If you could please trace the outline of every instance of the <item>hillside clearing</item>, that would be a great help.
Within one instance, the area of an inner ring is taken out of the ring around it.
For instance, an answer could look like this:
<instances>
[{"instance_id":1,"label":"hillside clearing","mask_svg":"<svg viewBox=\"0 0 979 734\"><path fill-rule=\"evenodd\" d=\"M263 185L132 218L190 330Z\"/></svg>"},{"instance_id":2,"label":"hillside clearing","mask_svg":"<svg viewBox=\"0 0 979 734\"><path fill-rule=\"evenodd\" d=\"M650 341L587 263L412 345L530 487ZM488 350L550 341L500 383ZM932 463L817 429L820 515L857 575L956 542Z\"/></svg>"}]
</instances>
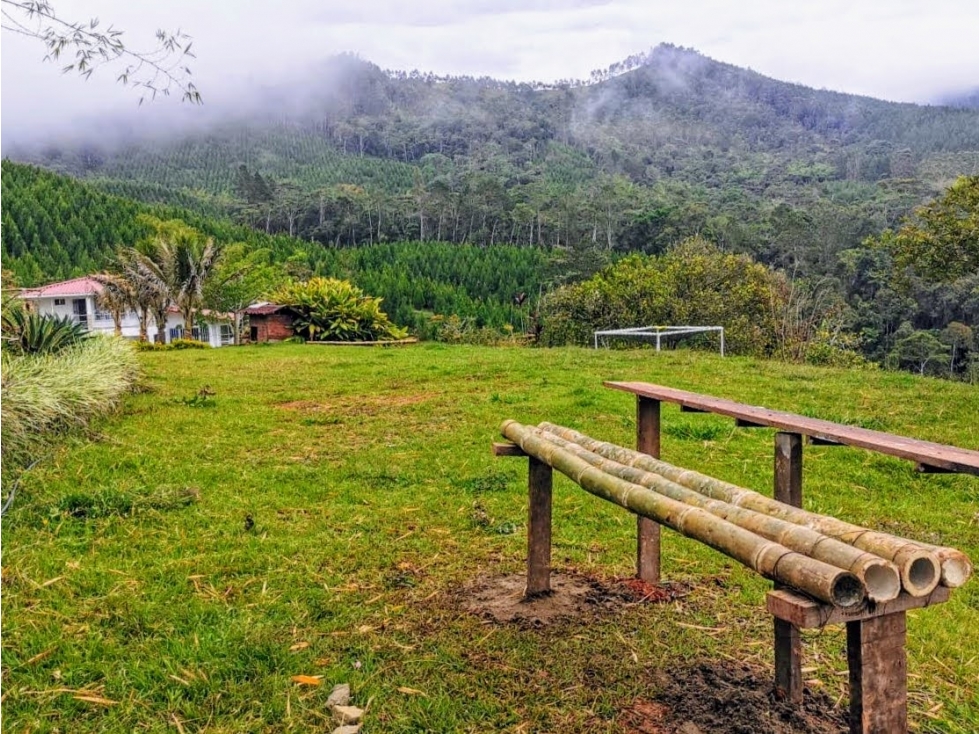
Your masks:
<instances>
[{"instance_id":1,"label":"hillside clearing","mask_svg":"<svg viewBox=\"0 0 979 734\"><path fill-rule=\"evenodd\" d=\"M660 731L643 727L670 711L699 722L673 681L690 679L692 691L743 690L771 674L771 620L762 610L768 583L708 548L668 532L664 537L664 572L679 592L658 604L603 603L591 614L545 625L497 624L465 610L477 582L521 572L525 539L525 463L489 455L501 420L555 421L628 446L635 439L632 397L600 386L605 379L643 380L969 448L979 447L979 392L973 387L895 373L827 370L691 352L504 349L423 344L408 350L342 350L292 345L142 354L149 390L130 399L124 414L104 426L96 441L66 446L30 473L3 528L3 730L281 732L327 729L325 701L333 683L348 681L372 731ZM840 447L806 447L806 507L865 525L956 547L979 559L979 480L973 477L916 475L908 462ZM970 732L979 728L979 587L974 580L938 607L909 614L909 710L917 731ZM557 477L555 481L554 562L557 569L614 595L633 571L633 519ZM763 492L771 487L771 431L738 429L717 416L683 414L671 405L663 408L663 458ZM837 711L845 709L845 635L840 627L805 635L805 666L822 731L832 731ZM292 676L323 676L321 685L298 685ZM195 401L206 385L214 396ZM734 695L732 706L754 705Z\"/></svg>"}]
</instances>

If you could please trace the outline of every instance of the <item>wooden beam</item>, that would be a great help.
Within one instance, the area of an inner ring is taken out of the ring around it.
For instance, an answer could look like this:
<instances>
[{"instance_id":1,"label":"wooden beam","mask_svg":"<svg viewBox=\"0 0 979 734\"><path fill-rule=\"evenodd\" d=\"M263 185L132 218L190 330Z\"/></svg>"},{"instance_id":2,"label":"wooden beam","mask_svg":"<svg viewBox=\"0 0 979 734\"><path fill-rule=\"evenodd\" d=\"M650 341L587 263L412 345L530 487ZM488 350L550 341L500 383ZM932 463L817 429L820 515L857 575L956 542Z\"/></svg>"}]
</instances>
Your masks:
<instances>
[{"instance_id":1,"label":"wooden beam","mask_svg":"<svg viewBox=\"0 0 979 734\"><path fill-rule=\"evenodd\" d=\"M915 467L917 472L927 474L946 474L955 473L946 468L941 467L919 462Z\"/></svg>"},{"instance_id":2,"label":"wooden beam","mask_svg":"<svg viewBox=\"0 0 979 734\"><path fill-rule=\"evenodd\" d=\"M817 446L840 446L844 445L840 441L816 436L808 436L807 440L810 445Z\"/></svg>"},{"instance_id":3,"label":"wooden beam","mask_svg":"<svg viewBox=\"0 0 979 734\"><path fill-rule=\"evenodd\" d=\"M527 582L525 597L532 598L550 592L551 532L553 474L551 466L530 456L528 478L529 499L528 508L528 537Z\"/></svg>"},{"instance_id":4,"label":"wooden beam","mask_svg":"<svg viewBox=\"0 0 979 734\"><path fill-rule=\"evenodd\" d=\"M651 584L658 584L661 578L660 539L660 525L647 517L637 516L637 577ZM637 450L655 458L660 458L661 417L659 401L637 397Z\"/></svg>"},{"instance_id":5,"label":"wooden beam","mask_svg":"<svg viewBox=\"0 0 979 734\"><path fill-rule=\"evenodd\" d=\"M850 734L879 734L902 733L907 731L907 685L906 612L901 611L880 617L847 623L847 653L850 689Z\"/></svg>"},{"instance_id":6,"label":"wooden beam","mask_svg":"<svg viewBox=\"0 0 979 734\"><path fill-rule=\"evenodd\" d=\"M913 597L903 592L900 596L892 601L880 604L865 603L855 608L846 610L811 599L796 592L784 589L769 592L766 599L766 606L769 613L778 618L791 623L802 629L823 627L828 624L834 624L871 619L909 610L922 608L946 602L949 598L951 590L943 586L939 586L926 597Z\"/></svg>"},{"instance_id":7,"label":"wooden beam","mask_svg":"<svg viewBox=\"0 0 979 734\"><path fill-rule=\"evenodd\" d=\"M953 472L979 476L979 451L925 441L775 410L744 404L729 400L647 383L635 382L606 382L605 386L657 401L680 404L683 411L705 411L775 428L818 438L819 442L832 441L906 459Z\"/></svg>"},{"instance_id":8,"label":"wooden beam","mask_svg":"<svg viewBox=\"0 0 979 734\"><path fill-rule=\"evenodd\" d=\"M501 457L522 457L529 456L517 445L512 443L494 442L492 445L492 452L494 456Z\"/></svg>"}]
</instances>

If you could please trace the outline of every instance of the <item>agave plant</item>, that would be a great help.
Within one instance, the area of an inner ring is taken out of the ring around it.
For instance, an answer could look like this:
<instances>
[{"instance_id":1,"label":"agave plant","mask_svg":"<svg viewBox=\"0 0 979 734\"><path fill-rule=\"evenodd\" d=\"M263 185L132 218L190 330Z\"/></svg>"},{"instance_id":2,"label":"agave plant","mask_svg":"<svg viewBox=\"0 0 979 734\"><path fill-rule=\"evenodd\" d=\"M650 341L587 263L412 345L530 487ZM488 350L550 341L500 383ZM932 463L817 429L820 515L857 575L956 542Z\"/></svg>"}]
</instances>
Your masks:
<instances>
[{"instance_id":1,"label":"agave plant","mask_svg":"<svg viewBox=\"0 0 979 734\"><path fill-rule=\"evenodd\" d=\"M15 352L23 354L54 354L85 339L90 334L84 326L71 320L70 317L57 317L39 314L18 308L4 312L2 328L5 347Z\"/></svg>"}]
</instances>

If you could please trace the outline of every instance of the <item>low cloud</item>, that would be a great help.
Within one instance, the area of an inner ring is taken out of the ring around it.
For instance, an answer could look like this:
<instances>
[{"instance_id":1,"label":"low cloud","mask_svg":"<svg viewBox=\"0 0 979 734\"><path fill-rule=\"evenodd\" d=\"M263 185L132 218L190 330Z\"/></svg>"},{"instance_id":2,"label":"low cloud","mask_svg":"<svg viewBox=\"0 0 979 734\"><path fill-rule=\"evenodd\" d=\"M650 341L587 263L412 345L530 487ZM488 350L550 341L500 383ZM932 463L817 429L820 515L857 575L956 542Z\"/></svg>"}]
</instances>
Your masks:
<instances>
[{"instance_id":1,"label":"low cloud","mask_svg":"<svg viewBox=\"0 0 979 734\"><path fill-rule=\"evenodd\" d=\"M775 0L734 5L726 0L689 0L683 3L650 3L646 0L439 0L415 4L389 0L281 0L274 4L228 0L177 0L151 6L120 0L57 0L54 7L68 19L86 20L94 14L124 30L133 47L150 46L155 28L182 28L194 34L197 57L191 64L208 108L222 110L250 89L287 80L315 79L317 64L339 52L354 52L384 68L499 77L524 81L587 78L589 72L664 41L694 48L715 59L750 68L776 78L812 86L902 101L928 101L945 92L972 88L979 77L979 49L973 41L979 23L979 4L950 0L934 0L926 6L909 0L875 0L857 4L843 0L791 5ZM59 74L57 66L42 62L43 47L5 31L2 48L2 126L4 143L27 136L76 129L95 118L124 113L136 126L165 120L179 104L170 99L135 110L138 95L119 86L108 68L87 82Z\"/></svg>"}]
</instances>

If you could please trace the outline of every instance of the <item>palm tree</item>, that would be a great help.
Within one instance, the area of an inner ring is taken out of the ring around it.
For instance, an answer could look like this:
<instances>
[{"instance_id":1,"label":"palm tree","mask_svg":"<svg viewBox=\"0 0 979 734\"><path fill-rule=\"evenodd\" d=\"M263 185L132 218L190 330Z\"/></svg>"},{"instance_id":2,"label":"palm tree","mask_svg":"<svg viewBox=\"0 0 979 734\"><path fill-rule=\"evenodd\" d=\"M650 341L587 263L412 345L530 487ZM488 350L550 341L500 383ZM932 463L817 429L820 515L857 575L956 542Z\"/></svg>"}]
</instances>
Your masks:
<instances>
[{"instance_id":1,"label":"palm tree","mask_svg":"<svg viewBox=\"0 0 979 734\"><path fill-rule=\"evenodd\" d=\"M140 266L140 254L134 248L120 248L116 254L119 273L101 273L92 277L104 287L99 297L100 303L112 313L117 335L121 334L121 315L124 310L131 309L135 312L139 326L139 339L144 342L148 340L148 325L151 312L157 324L157 341L165 341L166 313L170 303L168 293L161 290L155 280L147 275Z\"/></svg>"},{"instance_id":2,"label":"palm tree","mask_svg":"<svg viewBox=\"0 0 979 734\"><path fill-rule=\"evenodd\" d=\"M177 306L183 318L185 337L189 338L192 333L194 314L202 301L204 286L215 267L220 251L211 237L202 241L200 234L178 221L158 222L157 233L149 253L136 253L139 270L148 280L152 281L160 292L168 294L168 300Z\"/></svg>"},{"instance_id":3,"label":"palm tree","mask_svg":"<svg viewBox=\"0 0 979 734\"><path fill-rule=\"evenodd\" d=\"M99 273L92 276L102 287L95 297L96 304L110 313L114 323L114 334L118 337L122 336L122 320L123 314L132 303L131 291L129 285L123 277L117 274L109 273Z\"/></svg>"}]
</instances>

